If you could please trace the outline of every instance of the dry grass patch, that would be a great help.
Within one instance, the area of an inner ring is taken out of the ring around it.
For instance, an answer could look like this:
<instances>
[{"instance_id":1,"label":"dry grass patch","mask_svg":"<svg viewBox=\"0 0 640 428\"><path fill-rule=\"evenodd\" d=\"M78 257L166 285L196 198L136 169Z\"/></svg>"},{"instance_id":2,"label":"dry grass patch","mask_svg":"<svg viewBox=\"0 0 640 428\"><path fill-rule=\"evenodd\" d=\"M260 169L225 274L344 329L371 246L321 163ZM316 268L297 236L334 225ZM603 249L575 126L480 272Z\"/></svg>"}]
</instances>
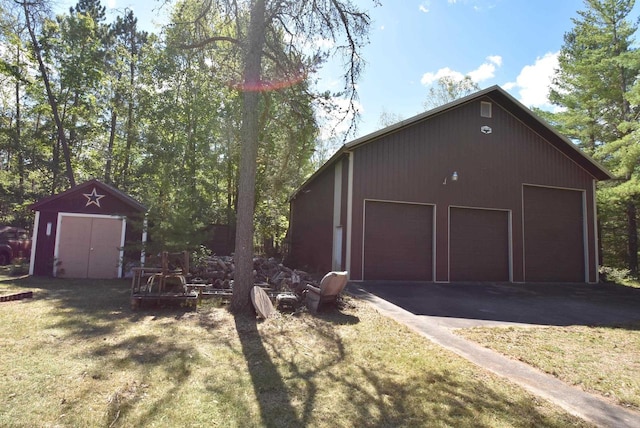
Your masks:
<instances>
[{"instance_id":1,"label":"dry grass patch","mask_svg":"<svg viewBox=\"0 0 640 428\"><path fill-rule=\"evenodd\" d=\"M25 427L39 426L128 427L132 426L319 427L377 427L428 426L485 427L590 426L580 420L461 359L377 313L364 303L349 299L343 307L319 314L282 315L264 322L230 316L226 308L208 304L193 312L162 310L132 312L129 308L128 281L71 281L31 278L10 283L10 291L34 290L34 299L0 303L0 397L0 426Z\"/></svg>"},{"instance_id":2,"label":"dry grass patch","mask_svg":"<svg viewBox=\"0 0 640 428\"><path fill-rule=\"evenodd\" d=\"M640 410L640 322L632 324L608 327L581 326L526 328L511 327L505 328L478 328L459 330L458 334L475 341L487 347L536 367L567 382L581 387L588 392L594 392L609 398L620 404Z\"/></svg>"}]
</instances>

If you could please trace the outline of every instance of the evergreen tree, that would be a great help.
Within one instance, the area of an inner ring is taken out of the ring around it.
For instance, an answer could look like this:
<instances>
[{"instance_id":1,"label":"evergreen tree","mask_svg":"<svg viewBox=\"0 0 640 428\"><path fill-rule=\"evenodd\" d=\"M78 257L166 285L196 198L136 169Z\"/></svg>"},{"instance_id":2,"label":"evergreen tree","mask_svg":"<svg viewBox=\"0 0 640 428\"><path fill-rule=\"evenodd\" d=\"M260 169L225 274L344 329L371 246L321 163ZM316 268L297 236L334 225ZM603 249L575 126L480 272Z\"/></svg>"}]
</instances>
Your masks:
<instances>
[{"instance_id":1,"label":"evergreen tree","mask_svg":"<svg viewBox=\"0 0 640 428\"><path fill-rule=\"evenodd\" d=\"M633 276L638 274L638 257L637 206L640 194L637 166L640 159L639 142L635 131L639 106L632 98L636 78L640 72L639 52L634 46L634 35L638 26L629 19L634 4L634 0L585 0L585 10L579 11L572 30L565 35L564 43L559 56L559 67L550 96L551 102L566 109L555 116L560 128L584 150L608 167L618 178L614 181L600 185L599 203L609 205L601 210L602 241L606 263L619 264L615 259L616 249L608 246L615 243L614 237L620 231L619 214L624 213L626 224L624 232L627 246L626 263Z\"/></svg>"}]
</instances>

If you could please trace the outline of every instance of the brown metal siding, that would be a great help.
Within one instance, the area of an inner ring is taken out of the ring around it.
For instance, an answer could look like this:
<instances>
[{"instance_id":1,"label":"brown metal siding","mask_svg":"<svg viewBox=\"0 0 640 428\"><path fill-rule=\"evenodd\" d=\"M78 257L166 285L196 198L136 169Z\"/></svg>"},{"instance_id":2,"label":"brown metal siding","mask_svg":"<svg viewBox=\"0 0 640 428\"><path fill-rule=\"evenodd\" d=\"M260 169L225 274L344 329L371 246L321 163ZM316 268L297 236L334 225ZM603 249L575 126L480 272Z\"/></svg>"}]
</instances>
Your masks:
<instances>
[{"instance_id":1,"label":"brown metal siding","mask_svg":"<svg viewBox=\"0 0 640 428\"><path fill-rule=\"evenodd\" d=\"M581 282L585 280L584 271L583 210L583 197L582 192L569 190L524 186L524 213L525 257L526 281L533 282L552 282L556 281L571 282Z\"/></svg>"},{"instance_id":2,"label":"brown metal siding","mask_svg":"<svg viewBox=\"0 0 640 428\"><path fill-rule=\"evenodd\" d=\"M508 212L504 211L486 210L459 208L450 208L450 281L509 281L509 247Z\"/></svg>"},{"instance_id":3,"label":"brown metal siding","mask_svg":"<svg viewBox=\"0 0 640 428\"><path fill-rule=\"evenodd\" d=\"M334 168L328 168L296 196L291 202L291 223L290 227L291 251L290 265L297 268L318 272L326 272L331 270L332 260L333 225Z\"/></svg>"},{"instance_id":4,"label":"brown metal siding","mask_svg":"<svg viewBox=\"0 0 640 428\"><path fill-rule=\"evenodd\" d=\"M468 206L511 210L513 221L513 258L514 281L524 281L522 223L522 183L586 189L588 202L593 200L592 177L571 160L497 104L493 103L493 118L480 118L480 99L469 103L358 147L354 149L353 211L351 279L362 279L362 247L356 243L362 242L364 199L392 200L433 204L443 209L437 209L436 228L436 280L447 281L449 264L446 234L448 228L447 207L452 206ZM590 279L595 279L595 256L593 230L591 226L588 230L589 255L592 268ZM593 204L587 203L587 217L589 224L593 224ZM458 174L459 181L443 183L445 177L450 177L455 170ZM479 129L485 125L492 127L492 134L482 134Z\"/></svg>"},{"instance_id":5,"label":"brown metal siding","mask_svg":"<svg viewBox=\"0 0 640 428\"><path fill-rule=\"evenodd\" d=\"M432 281L433 211L432 206L373 201L367 201L365 215L364 256L364 278L368 280L411 280Z\"/></svg>"}]
</instances>

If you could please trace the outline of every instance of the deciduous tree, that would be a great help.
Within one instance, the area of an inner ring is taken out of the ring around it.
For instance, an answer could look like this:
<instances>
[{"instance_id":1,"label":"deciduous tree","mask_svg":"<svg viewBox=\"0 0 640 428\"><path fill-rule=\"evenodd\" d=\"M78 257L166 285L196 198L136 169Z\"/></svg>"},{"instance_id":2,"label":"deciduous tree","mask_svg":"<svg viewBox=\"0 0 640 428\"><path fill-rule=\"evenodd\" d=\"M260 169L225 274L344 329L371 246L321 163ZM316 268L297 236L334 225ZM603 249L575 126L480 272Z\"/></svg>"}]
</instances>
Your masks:
<instances>
[{"instance_id":1,"label":"deciduous tree","mask_svg":"<svg viewBox=\"0 0 640 428\"><path fill-rule=\"evenodd\" d=\"M424 108L428 110L432 109L456 100L479 90L479 86L472 80L470 76L464 76L461 80L450 76L445 76L440 78L436 81L435 85L430 88L427 99L424 103Z\"/></svg>"},{"instance_id":2,"label":"deciduous tree","mask_svg":"<svg viewBox=\"0 0 640 428\"><path fill-rule=\"evenodd\" d=\"M50 71L43 56L43 49L38 36L41 27L50 14L49 8L50 6L48 0L14 0L22 9L25 25L29 35L32 52L37 62L41 80L45 88L47 100L50 107L52 116L56 126L57 142L62 147L66 169L66 176L71 186L75 186L75 179L70 150L67 139L64 126L59 109L59 104L51 84L50 75Z\"/></svg>"},{"instance_id":3,"label":"deciduous tree","mask_svg":"<svg viewBox=\"0 0 640 428\"><path fill-rule=\"evenodd\" d=\"M352 108L357 98L355 86L363 64L359 51L366 39L370 18L347 0L300 1L288 2L265 0L237 1L209 0L202 2L200 19L195 20L193 27L196 32L207 26L206 17L220 17L224 23L234 24L231 33L211 32L190 47L201 47L213 44L230 44L241 53L241 64L237 74L239 78L236 86L242 93L241 153L240 158L236 241L236 275L231 310L238 313L251 311L249 296L253 281L253 258L256 179L256 163L261 135L260 118L264 111L264 103L260 94L299 82L316 69L329 52L319 47L318 39L328 39L335 44L335 50L342 55L346 69L343 96L348 99ZM306 62L299 59L309 58Z\"/></svg>"}]
</instances>

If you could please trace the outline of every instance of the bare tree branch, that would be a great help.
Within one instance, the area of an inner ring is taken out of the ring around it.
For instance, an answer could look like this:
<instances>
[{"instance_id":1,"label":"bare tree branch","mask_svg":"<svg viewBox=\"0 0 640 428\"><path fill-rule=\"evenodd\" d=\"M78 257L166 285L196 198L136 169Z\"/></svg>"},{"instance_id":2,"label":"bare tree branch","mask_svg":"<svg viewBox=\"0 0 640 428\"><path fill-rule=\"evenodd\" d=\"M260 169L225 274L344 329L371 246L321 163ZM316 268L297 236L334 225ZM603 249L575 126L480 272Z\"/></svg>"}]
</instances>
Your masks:
<instances>
[{"instance_id":1,"label":"bare tree branch","mask_svg":"<svg viewBox=\"0 0 640 428\"><path fill-rule=\"evenodd\" d=\"M217 42L228 42L238 46L242 46L241 45L240 41L232 37L220 36L207 37L209 38L202 39L194 43L177 45L177 47L185 49L196 49L203 48L209 45L213 44Z\"/></svg>"}]
</instances>

